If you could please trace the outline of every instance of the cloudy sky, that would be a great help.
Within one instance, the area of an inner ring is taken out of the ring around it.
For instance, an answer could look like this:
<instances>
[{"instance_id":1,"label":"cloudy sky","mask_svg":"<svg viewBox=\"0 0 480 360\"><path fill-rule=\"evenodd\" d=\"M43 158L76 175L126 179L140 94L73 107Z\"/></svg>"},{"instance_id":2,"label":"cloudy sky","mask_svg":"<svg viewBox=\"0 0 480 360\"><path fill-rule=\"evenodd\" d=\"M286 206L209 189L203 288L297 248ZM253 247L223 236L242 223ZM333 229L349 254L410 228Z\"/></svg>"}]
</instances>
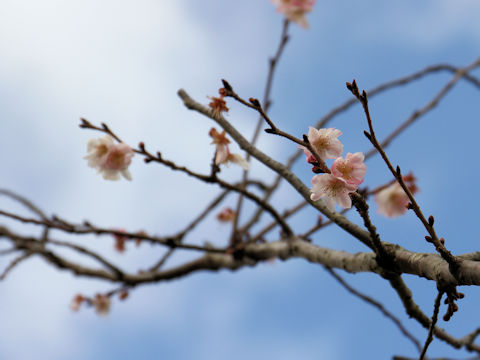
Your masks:
<instances>
[{"instance_id":1,"label":"cloudy sky","mask_svg":"<svg viewBox=\"0 0 480 360\"><path fill-rule=\"evenodd\" d=\"M28 197L45 210L79 223L87 218L98 225L167 234L177 231L190 217L199 212L218 190L154 165L146 166L137 157L131 167L133 181L106 182L84 160L86 141L97 134L78 128L79 118L108 123L127 143L134 145L142 141L165 156L201 172L207 171L213 151L208 134L212 122L183 108L175 92L182 87L201 103L216 93L224 77L244 96L262 96L269 56L275 52L283 20L268 0L203 0L114 0L1 0L0 7L0 148L2 169L1 186ZM415 348L376 310L350 296L320 268L300 260L264 265L234 273L196 274L182 280L137 289L125 303L114 303L111 314L104 320L87 309L73 315L67 306L76 292L88 294L111 289L109 284L77 278L57 271L39 259L32 259L15 269L0 285L0 359L14 359L238 359L350 359L361 353L380 360L395 354L416 356ZM319 0L309 18L309 31L292 25L290 40L275 77L271 115L281 127L299 136L331 108L350 98L343 83L354 79L365 89L436 63L467 65L476 59L480 42L479 1L471 0L404 1L399 2ZM394 162L416 173L421 191L418 198L427 213L435 214L437 228L454 254L479 250L471 214L477 212L478 195L470 179L480 175L475 159L478 136L479 92L467 82L460 82L440 106L403 134L388 150ZM381 138L429 100L451 77L446 72L371 99L372 114ZM410 215L392 221L372 214L382 238L416 251L430 251L417 220ZM375 275L346 275L356 287L386 303L423 342L427 332L409 321L392 291ZM113 253L111 238L83 238L79 240L109 256L114 262L135 270L156 259L161 253L146 246L120 254ZM369 147L362 133L366 125L358 106L336 118L332 126L341 129L346 152L366 151ZM478 289L468 289L452 322L439 324L457 336L463 336L480 324ZM316 243L355 252L367 250L342 231L332 228L313 237ZM417 291L415 298L427 314L432 313L435 285L406 276L407 283ZM261 149L282 161L296 148L282 139L262 136ZM228 230L212 221L197 230L188 241L200 243L207 240L220 243ZM232 103L228 118L245 133L250 135L257 116ZM384 165L376 158L367 164L366 185L373 187L389 179ZM303 212L292 221L300 229L307 229L317 218L314 212ZM434 340L430 354L461 356ZM287 190L272 202L293 205L299 199ZM294 170L308 185L311 177L308 167L299 163ZM272 173L253 162L254 174L271 179ZM21 212L19 206L0 198L0 208ZM224 176L233 179L242 173L232 166ZM24 233L35 232L31 227L16 227ZM234 204L234 196L226 204Z\"/></svg>"}]
</instances>

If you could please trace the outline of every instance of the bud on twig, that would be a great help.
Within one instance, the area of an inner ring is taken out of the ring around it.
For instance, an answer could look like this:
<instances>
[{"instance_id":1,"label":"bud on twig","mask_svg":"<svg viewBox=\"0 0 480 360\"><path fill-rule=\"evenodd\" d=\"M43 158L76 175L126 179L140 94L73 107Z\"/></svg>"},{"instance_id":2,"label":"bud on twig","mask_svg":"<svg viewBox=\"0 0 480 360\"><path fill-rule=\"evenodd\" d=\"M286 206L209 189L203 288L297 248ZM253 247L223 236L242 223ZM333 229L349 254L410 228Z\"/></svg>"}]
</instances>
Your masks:
<instances>
[{"instance_id":1,"label":"bud on twig","mask_svg":"<svg viewBox=\"0 0 480 360\"><path fill-rule=\"evenodd\" d=\"M224 79L221 79L222 82L225 89L230 92L234 90L233 89L229 83Z\"/></svg>"},{"instance_id":2,"label":"bud on twig","mask_svg":"<svg viewBox=\"0 0 480 360\"><path fill-rule=\"evenodd\" d=\"M371 134L369 132L365 131L364 130L364 134L370 142L371 140L372 142Z\"/></svg>"},{"instance_id":3,"label":"bud on twig","mask_svg":"<svg viewBox=\"0 0 480 360\"><path fill-rule=\"evenodd\" d=\"M430 227L431 225L431 228L434 224L434 218L431 214L428 219L428 223Z\"/></svg>"},{"instance_id":4,"label":"bud on twig","mask_svg":"<svg viewBox=\"0 0 480 360\"><path fill-rule=\"evenodd\" d=\"M249 98L249 102L254 106L258 108L261 108L261 105L258 99L254 98L250 97L252 98Z\"/></svg>"},{"instance_id":5,"label":"bud on twig","mask_svg":"<svg viewBox=\"0 0 480 360\"><path fill-rule=\"evenodd\" d=\"M362 97L365 103L369 102L368 101L367 94L365 90L363 90L362 93Z\"/></svg>"}]
</instances>

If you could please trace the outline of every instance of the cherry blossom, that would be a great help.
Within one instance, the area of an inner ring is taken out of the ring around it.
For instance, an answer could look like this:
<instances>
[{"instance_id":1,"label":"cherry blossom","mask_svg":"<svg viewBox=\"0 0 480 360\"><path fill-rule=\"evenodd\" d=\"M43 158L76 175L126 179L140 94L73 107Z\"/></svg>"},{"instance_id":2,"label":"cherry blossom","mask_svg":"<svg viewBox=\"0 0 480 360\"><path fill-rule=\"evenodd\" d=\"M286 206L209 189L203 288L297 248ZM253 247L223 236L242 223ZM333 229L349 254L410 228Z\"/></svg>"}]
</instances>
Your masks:
<instances>
[{"instance_id":1,"label":"cherry blossom","mask_svg":"<svg viewBox=\"0 0 480 360\"><path fill-rule=\"evenodd\" d=\"M401 216L407 211L407 207L410 201L407 195L398 182L395 183L380 191L375 195L375 201L378 207L378 213L390 218ZM417 193L418 189L415 183L415 177L410 174L403 177L403 178L412 194Z\"/></svg>"},{"instance_id":2,"label":"cherry blossom","mask_svg":"<svg viewBox=\"0 0 480 360\"><path fill-rule=\"evenodd\" d=\"M325 204L330 211L335 211L335 203L344 208L351 208L352 203L349 194L357 189L357 185L349 184L346 181L331 174L323 174L321 175L315 175L312 179L313 188L311 190L311 200L316 201L322 198Z\"/></svg>"},{"instance_id":3,"label":"cherry blossom","mask_svg":"<svg viewBox=\"0 0 480 360\"><path fill-rule=\"evenodd\" d=\"M101 167L111 146L113 146L114 142L113 138L107 135L106 137L95 139L90 139L87 144L87 153L89 154L84 157L88 162L88 166L93 168L97 168Z\"/></svg>"},{"instance_id":4,"label":"cherry blossom","mask_svg":"<svg viewBox=\"0 0 480 360\"><path fill-rule=\"evenodd\" d=\"M224 96L219 96L221 97L210 97L211 103L210 101L209 106L212 110L215 116L216 117L217 117L223 112L228 112L229 108L226 105L226 101L224 100Z\"/></svg>"},{"instance_id":5,"label":"cherry blossom","mask_svg":"<svg viewBox=\"0 0 480 360\"><path fill-rule=\"evenodd\" d=\"M112 234L115 240L114 246L115 250L121 253L125 252L126 248L126 241L128 238L127 236L114 233L115 234ZM117 231L125 232L125 230L123 229L118 229Z\"/></svg>"},{"instance_id":6,"label":"cherry blossom","mask_svg":"<svg viewBox=\"0 0 480 360\"><path fill-rule=\"evenodd\" d=\"M101 173L104 179L109 180L119 180L121 175L128 180L131 180L131 175L128 168L134 155L133 149L127 145L122 143L118 144L114 143L113 137L107 136L97 139L91 139L87 144L87 153L89 154L84 157L88 162L89 166L98 170L98 173Z\"/></svg>"},{"instance_id":7,"label":"cherry blossom","mask_svg":"<svg viewBox=\"0 0 480 360\"><path fill-rule=\"evenodd\" d=\"M344 160L341 156L333 162L331 170L334 176L339 177L343 179L349 184L358 185L362 183L364 176L366 172L366 166L364 163L364 155L360 151L355 153L347 153L347 154Z\"/></svg>"},{"instance_id":8,"label":"cherry blossom","mask_svg":"<svg viewBox=\"0 0 480 360\"><path fill-rule=\"evenodd\" d=\"M72 301L70 304L70 309L75 312L79 310L81 305L85 300L85 299L81 294L77 294L72 300Z\"/></svg>"},{"instance_id":9,"label":"cherry blossom","mask_svg":"<svg viewBox=\"0 0 480 360\"><path fill-rule=\"evenodd\" d=\"M213 140L211 144L215 144L216 146L215 164L218 165L227 161L228 156L229 152L228 145L230 141L226 136L226 132L223 130L220 134L215 128L211 128L209 134Z\"/></svg>"},{"instance_id":10,"label":"cherry blossom","mask_svg":"<svg viewBox=\"0 0 480 360\"><path fill-rule=\"evenodd\" d=\"M221 212L217 214L217 220L224 223L231 222L235 219L236 213L230 208L224 208Z\"/></svg>"},{"instance_id":11,"label":"cherry blossom","mask_svg":"<svg viewBox=\"0 0 480 360\"><path fill-rule=\"evenodd\" d=\"M213 139L212 144L215 144L216 146L215 164L218 165L223 164L227 164L231 162L236 164L242 167L246 170L250 169L249 168L249 164L241 155L237 154L232 154L229 149L228 145L230 141L226 136L226 132L222 131L220 134L215 128L211 128L209 134Z\"/></svg>"},{"instance_id":12,"label":"cherry blossom","mask_svg":"<svg viewBox=\"0 0 480 360\"><path fill-rule=\"evenodd\" d=\"M283 13L288 20L295 22L299 25L304 28L308 28L308 22L305 15L306 13L311 11L316 0L272 0L273 4L277 5L277 12Z\"/></svg>"},{"instance_id":13,"label":"cherry blossom","mask_svg":"<svg viewBox=\"0 0 480 360\"><path fill-rule=\"evenodd\" d=\"M108 315L111 306L111 302L110 298L106 295L101 294L97 293L94 298L92 304L95 308L95 312L96 310L97 314L104 317Z\"/></svg>"},{"instance_id":14,"label":"cherry blossom","mask_svg":"<svg viewBox=\"0 0 480 360\"><path fill-rule=\"evenodd\" d=\"M236 164L240 166L245 170L248 170L249 168L249 164L241 155L237 154L233 154L229 153L227 158L226 163L231 162Z\"/></svg>"},{"instance_id":15,"label":"cherry blossom","mask_svg":"<svg viewBox=\"0 0 480 360\"><path fill-rule=\"evenodd\" d=\"M310 143L322 160L329 159L335 159L341 156L343 151L343 144L337 139L342 133L340 130L332 128L325 129L323 128L318 130L312 127L309 127L308 135L307 136ZM306 160L310 163L315 162L315 158L311 153L306 147L300 145L299 148L303 149L306 156Z\"/></svg>"}]
</instances>

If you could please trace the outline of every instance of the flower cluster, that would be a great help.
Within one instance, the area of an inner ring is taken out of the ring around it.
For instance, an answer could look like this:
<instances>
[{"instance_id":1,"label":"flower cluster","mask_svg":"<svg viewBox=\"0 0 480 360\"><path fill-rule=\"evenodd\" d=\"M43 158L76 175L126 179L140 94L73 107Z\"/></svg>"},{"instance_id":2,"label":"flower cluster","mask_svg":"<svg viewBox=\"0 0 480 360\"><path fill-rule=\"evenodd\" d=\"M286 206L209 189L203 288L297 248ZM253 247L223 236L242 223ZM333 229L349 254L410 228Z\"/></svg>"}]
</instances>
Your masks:
<instances>
[{"instance_id":1,"label":"flower cluster","mask_svg":"<svg viewBox=\"0 0 480 360\"><path fill-rule=\"evenodd\" d=\"M315 0L272 0L272 3L277 6L277 12L283 13L288 20L295 22L299 25L304 28L308 28L308 22L306 18L306 13L310 12L315 4Z\"/></svg>"},{"instance_id":2,"label":"flower cluster","mask_svg":"<svg viewBox=\"0 0 480 360\"><path fill-rule=\"evenodd\" d=\"M219 133L215 128L211 128L209 134L213 139L212 144L215 144L216 146L215 164L218 165L223 164L227 164L230 162L234 163L242 167L246 170L250 169L249 168L249 164L241 155L237 154L232 154L229 149L228 145L230 141L226 136L226 132Z\"/></svg>"},{"instance_id":3,"label":"flower cluster","mask_svg":"<svg viewBox=\"0 0 480 360\"><path fill-rule=\"evenodd\" d=\"M378 207L378 213L390 218L403 215L407 210L408 205L410 201L406 193L396 180L394 183L378 192L375 196L375 201ZM412 194L418 193L418 188L415 183L416 179L411 173L402 177L405 183Z\"/></svg>"},{"instance_id":4,"label":"flower cluster","mask_svg":"<svg viewBox=\"0 0 480 360\"><path fill-rule=\"evenodd\" d=\"M121 175L128 180L131 180L131 175L128 168L134 155L133 149L127 145L122 143L116 144L113 138L107 135L104 138L92 139L87 143L87 154L84 158L88 161L88 166L96 169L102 174L104 179L109 180L119 180Z\"/></svg>"},{"instance_id":5,"label":"flower cluster","mask_svg":"<svg viewBox=\"0 0 480 360\"><path fill-rule=\"evenodd\" d=\"M316 175L312 178L311 200L316 201L322 198L325 204L330 211L335 211L335 203L344 208L350 208L352 204L349 194L357 190L358 186L362 183L366 170L363 153L359 152L353 153L347 153L345 158L340 157L343 151L343 145L337 138L342 134L340 130L331 128L327 129L317 129L310 127L307 137L309 142L315 151L322 160L329 159L335 159L331 168L331 173ZM299 146L304 150L307 162L312 163L316 163L316 159L306 147Z\"/></svg>"},{"instance_id":6,"label":"flower cluster","mask_svg":"<svg viewBox=\"0 0 480 360\"><path fill-rule=\"evenodd\" d=\"M111 301L109 296L97 293L93 299L85 297L80 294L75 295L70 305L71 310L75 312L79 310L82 303L86 303L94 307L97 314L104 317L109 313L111 305Z\"/></svg>"}]
</instances>

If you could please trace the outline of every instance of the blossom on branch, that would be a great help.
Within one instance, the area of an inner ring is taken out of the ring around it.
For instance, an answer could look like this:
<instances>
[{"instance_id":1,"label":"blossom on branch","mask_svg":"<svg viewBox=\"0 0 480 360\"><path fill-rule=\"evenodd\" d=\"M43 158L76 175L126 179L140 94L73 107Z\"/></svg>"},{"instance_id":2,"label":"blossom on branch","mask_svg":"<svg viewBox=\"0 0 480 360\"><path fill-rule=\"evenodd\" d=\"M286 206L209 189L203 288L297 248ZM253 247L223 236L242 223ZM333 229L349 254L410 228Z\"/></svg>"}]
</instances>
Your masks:
<instances>
[{"instance_id":1,"label":"blossom on branch","mask_svg":"<svg viewBox=\"0 0 480 360\"><path fill-rule=\"evenodd\" d=\"M330 211L335 211L335 203L344 208L351 208L352 203L349 194L357 189L358 185L348 184L346 181L331 174L323 174L321 175L315 175L312 179L313 188L311 190L312 193L310 197L312 201L316 201L322 198L325 204Z\"/></svg>"},{"instance_id":2,"label":"blossom on branch","mask_svg":"<svg viewBox=\"0 0 480 360\"><path fill-rule=\"evenodd\" d=\"M272 0L272 3L277 6L277 12L284 14L287 19L296 23L304 28L308 28L309 24L306 18L306 13L310 12L315 4L315 0Z\"/></svg>"},{"instance_id":3,"label":"blossom on branch","mask_svg":"<svg viewBox=\"0 0 480 360\"><path fill-rule=\"evenodd\" d=\"M401 216L407 211L407 207L410 201L407 195L399 183L396 180L393 184L378 192L375 196L375 201L378 207L378 213L390 218ZM412 174L407 174L403 179L411 193L414 194L419 191L415 183L416 179Z\"/></svg>"},{"instance_id":4,"label":"blossom on branch","mask_svg":"<svg viewBox=\"0 0 480 360\"><path fill-rule=\"evenodd\" d=\"M226 136L226 132L223 130L220 134L215 128L211 128L209 134L213 140L211 144L215 144L216 146L215 164L218 165L227 161L228 156L229 152L228 145L230 141Z\"/></svg>"},{"instance_id":5,"label":"blossom on branch","mask_svg":"<svg viewBox=\"0 0 480 360\"><path fill-rule=\"evenodd\" d=\"M114 247L114 249L120 253L121 253L125 252L126 248L126 241L128 238L127 236L118 234L116 233L114 233L112 234L115 240ZM125 230L121 229L116 230L118 231L125 232Z\"/></svg>"},{"instance_id":6,"label":"blossom on branch","mask_svg":"<svg viewBox=\"0 0 480 360\"><path fill-rule=\"evenodd\" d=\"M250 169L249 168L249 164L241 155L237 154L231 154L228 145L230 141L226 136L226 132L222 131L220 134L215 128L211 128L209 134L213 139L211 144L215 144L216 146L215 164L218 165L223 164L227 164L230 162L234 163L242 167L246 170Z\"/></svg>"},{"instance_id":7,"label":"blossom on branch","mask_svg":"<svg viewBox=\"0 0 480 360\"><path fill-rule=\"evenodd\" d=\"M309 127L308 135L307 136L308 140L311 145L315 150L322 160L329 159L335 159L341 156L343 151L343 145L338 139L338 137L343 134L340 130L332 128L325 129L323 128L318 130L312 127ZM316 161L313 155L306 147L299 145L299 148L303 150L306 156L307 162L311 163Z\"/></svg>"},{"instance_id":8,"label":"blossom on branch","mask_svg":"<svg viewBox=\"0 0 480 360\"><path fill-rule=\"evenodd\" d=\"M70 304L70 309L75 312L79 310L81 305L85 300L85 299L81 294L77 294L72 300L72 301Z\"/></svg>"},{"instance_id":9,"label":"blossom on branch","mask_svg":"<svg viewBox=\"0 0 480 360\"><path fill-rule=\"evenodd\" d=\"M345 160L341 157L338 158L333 162L331 170L333 175L341 178L345 180L348 184L359 185L363 182L363 179L366 172L366 166L364 163L364 155L360 151L355 153L347 153Z\"/></svg>"},{"instance_id":10,"label":"blossom on branch","mask_svg":"<svg viewBox=\"0 0 480 360\"><path fill-rule=\"evenodd\" d=\"M223 112L228 112L229 108L226 105L226 101L224 100L224 96L219 96L221 97L210 97L211 103L210 101L209 106L212 110L215 116L216 117L217 117Z\"/></svg>"},{"instance_id":11,"label":"blossom on branch","mask_svg":"<svg viewBox=\"0 0 480 360\"><path fill-rule=\"evenodd\" d=\"M217 220L223 223L232 222L234 221L236 215L235 211L230 208L226 207L228 208L224 208L221 212L217 214Z\"/></svg>"},{"instance_id":12,"label":"blossom on branch","mask_svg":"<svg viewBox=\"0 0 480 360\"><path fill-rule=\"evenodd\" d=\"M104 294L97 293L94 298L92 302L92 304L95 308L95 310L97 314L103 317L107 316L110 310L111 305L111 301L109 297L106 295L102 295Z\"/></svg>"},{"instance_id":13,"label":"blossom on branch","mask_svg":"<svg viewBox=\"0 0 480 360\"><path fill-rule=\"evenodd\" d=\"M88 161L88 166L95 168L100 172L105 180L119 180L121 175L128 180L131 180L131 175L128 168L134 155L133 149L124 143L115 144L113 138L107 135L104 138L92 139L87 143L87 154L84 158Z\"/></svg>"}]
</instances>

